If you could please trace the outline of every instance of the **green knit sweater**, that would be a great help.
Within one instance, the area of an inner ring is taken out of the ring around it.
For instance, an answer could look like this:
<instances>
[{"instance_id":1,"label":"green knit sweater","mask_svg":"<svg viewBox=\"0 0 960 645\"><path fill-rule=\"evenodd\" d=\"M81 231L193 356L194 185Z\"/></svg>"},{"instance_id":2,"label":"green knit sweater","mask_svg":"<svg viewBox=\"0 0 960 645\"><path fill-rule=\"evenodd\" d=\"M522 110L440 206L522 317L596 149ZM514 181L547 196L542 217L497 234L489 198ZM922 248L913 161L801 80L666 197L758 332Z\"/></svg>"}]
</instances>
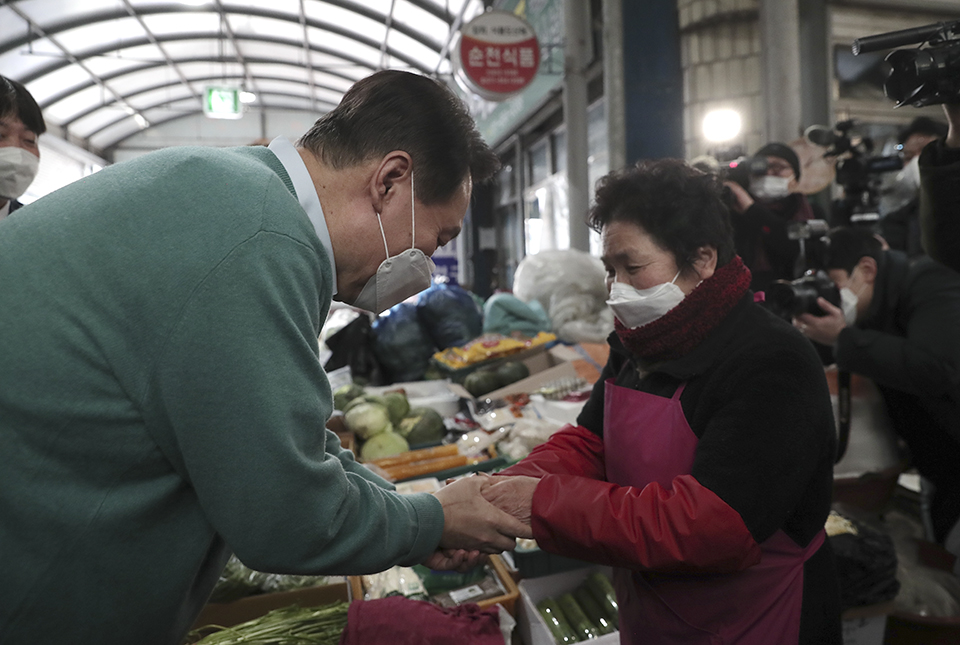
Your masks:
<instances>
[{"instance_id":1,"label":"green knit sweater","mask_svg":"<svg viewBox=\"0 0 960 645\"><path fill-rule=\"evenodd\" d=\"M443 509L432 495L401 496L355 461L324 426L333 408L330 387L318 359L318 333L333 293L328 255L296 198L284 167L267 148L180 148L158 152L104 170L55 192L0 222L0 643L179 643L206 600L231 550L248 566L265 571L310 574L362 574L421 560L437 547L443 524Z\"/></svg>"}]
</instances>

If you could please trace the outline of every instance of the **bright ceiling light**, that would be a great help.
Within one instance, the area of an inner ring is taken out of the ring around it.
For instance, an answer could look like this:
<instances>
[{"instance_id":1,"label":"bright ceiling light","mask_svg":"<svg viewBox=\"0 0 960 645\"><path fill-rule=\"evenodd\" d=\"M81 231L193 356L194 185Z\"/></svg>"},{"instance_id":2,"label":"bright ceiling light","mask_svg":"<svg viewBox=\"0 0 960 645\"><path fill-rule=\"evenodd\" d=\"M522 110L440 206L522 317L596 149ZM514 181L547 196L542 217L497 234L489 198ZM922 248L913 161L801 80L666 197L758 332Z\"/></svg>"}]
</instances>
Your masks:
<instances>
[{"instance_id":1,"label":"bright ceiling light","mask_svg":"<svg viewBox=\"0 0 960 645\"><path fill-rule=\"evenodd\" d=\"M741 128L741 119L740 115L737 111L730 109L717 109L706 114L702 123L703 134L706 139L711 142L720 143L730 141L739 135Z\"/></svg>"},{"instance_id":2,"label":"bright ceiling light","mask_svg":"<svg viewBox=\"0 0 960 645\"><path fill-rule=\"evenodd\" d=\"M254 93L249 91L240 91L239 95L239 99L241 103L247 104L255 102L258 96Z\"/></svg>"},{"instance_id":3,"label":"bright ceiling light","mask_svg":"<svg viewBox=\"0 0 960 645\"><path fill-rule=\"evenodd\" d=\"M145 117L141 113L137 113L133 115L135 121L140 128L143 129L147 128L149 125L149 123Z\"/></svg>"}]
</instances>

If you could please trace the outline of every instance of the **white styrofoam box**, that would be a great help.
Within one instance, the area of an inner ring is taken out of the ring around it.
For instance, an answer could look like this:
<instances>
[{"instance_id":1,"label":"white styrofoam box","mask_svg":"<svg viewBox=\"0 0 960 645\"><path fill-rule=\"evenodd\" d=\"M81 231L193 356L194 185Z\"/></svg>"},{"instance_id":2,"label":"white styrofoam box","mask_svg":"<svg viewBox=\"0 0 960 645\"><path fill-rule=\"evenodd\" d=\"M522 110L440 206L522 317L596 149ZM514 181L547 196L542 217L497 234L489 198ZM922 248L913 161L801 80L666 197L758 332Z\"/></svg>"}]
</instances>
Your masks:
<instances>
[{"instance_id":1,"label":"white styrofoam box","mask_svg":"<svg viewBox=\"0 0 960 645\"><path fill-rule=\"evenodd\" d=\"M530 579L524 579L519 582L520 600L517 617L519 633L524 645L555 645L554 638L537 610L536 604L548 596L556 598L566 593L574 591L593 571L599 570L609 577L612 575L610 567L598 566L590 568L584 568L562 573ZM614 632L589 641L593 645L620 645L620 632Z\"/></svg>"},{"instance_id":2,"label":"white styrofoam box","mask_svg":"<svg viewBox=\"0 0 960 645\"><path fill-rule=\"evenodd\" d=\"M427 407L436 410L441 416L448 417L455 416L459 410L459 404L460 396L450 389L450 382L446 380L427 380L423 381L397 383L387 386L367 387L366 391L373 394L381 394L385 392L403 389L407 397L411 407Z\"/></svg>"},{"instance_id":3,"label":"white styrofoam box","mask_svg":"<svg viewBox=\"0 0 960 645\"><path fill-rule=\"evenodd\" d=\"M842 636L844 645L880 645L884 642L887 614L873 616L848 619L842 621Z\"/></svg>"}]
</instances>

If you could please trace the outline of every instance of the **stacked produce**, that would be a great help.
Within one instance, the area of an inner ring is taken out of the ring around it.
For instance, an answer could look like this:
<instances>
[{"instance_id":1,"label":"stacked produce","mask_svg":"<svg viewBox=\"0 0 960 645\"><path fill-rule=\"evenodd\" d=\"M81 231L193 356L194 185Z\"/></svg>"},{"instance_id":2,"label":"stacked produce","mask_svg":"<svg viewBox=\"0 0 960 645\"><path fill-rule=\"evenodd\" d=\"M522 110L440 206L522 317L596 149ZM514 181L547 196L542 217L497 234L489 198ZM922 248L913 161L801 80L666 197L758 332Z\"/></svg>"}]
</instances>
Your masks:
<instances>
[{"instance_id":1,"label":"stacked produce","mask_svg":"<svg viewBox=\"0 0 960 645\"><path fill-rule=\"evenodd\" d=\"M571 593L544 599L537 604L537 608L555 640L559 644L573 643L596 638L614 631L618 628L618 607L614 590L608 578L596 570L588 576L586 580Z\"/></svg>"},{"instance_id":2,"label":"stacked produce","mask_svg":"<svg viewBox=\"0 0 960 645\"><path fill-rule=\"evenodd\" d=\"M528 377L531 373L524 363L517 361L507 361L497 366L479 369L467 375L464 381L464 388L475 397L479 397Z\"/></svg>"},{"instance_id":3,"label":"stacked produce","mask_svg":"<svg viewBox=\"0 0 960 645\"><path fill-rule=\"evenodd\" d=\"M361 444L359 457L368 461L394 456L408 451L411 444L435 443L444 437L446 430L442 417L434 410L422 407L412 408L404 392L400 390L387 392L382 395L368 393L355 383L337 389L334 393L335 408L344 412L344 423Z\"/></svg>"},{"instance_id":4,"label":"stacked produce","mask_svg":"<svg viewBox=\"0 0 960 645\"><path fill-rule=\"evenodd\" d=\"M369 462L384 471L392 481L399 481L426 476L431 474L464 466L482 461L482 458L470 457L461 453L456 443L405 452L395 456L372 460Z\"/></svg>"},{"instance_id":5,"label":"stacked produce","mask_svg":"<svg viewBox=\"0 0 960 645\"><path fill-rule=\"evenodd\" d=\"M193 640L212 628L206 628L190 635L189 640L201 645L300 645L307 643L314 645L337 645L346 626L349 605L343 601L315 608L303 608L292 606L275 610L259 618L231 627L213 627L214 631L199 640Z\"/></svg>"},{"instance_id":6,"label":"stacked produce","mask_svg":"<svg viewBox=\"0 0 960 645\"><path fill-rule=\"evenodd\" d=\"M216 603L226 603L248 596L261 594L287 591L327 584L330 580L325 576L318 576L279 574L261 572L245 567L234 554L228 561L208 601Z\"/></svg>"}]
</instances>

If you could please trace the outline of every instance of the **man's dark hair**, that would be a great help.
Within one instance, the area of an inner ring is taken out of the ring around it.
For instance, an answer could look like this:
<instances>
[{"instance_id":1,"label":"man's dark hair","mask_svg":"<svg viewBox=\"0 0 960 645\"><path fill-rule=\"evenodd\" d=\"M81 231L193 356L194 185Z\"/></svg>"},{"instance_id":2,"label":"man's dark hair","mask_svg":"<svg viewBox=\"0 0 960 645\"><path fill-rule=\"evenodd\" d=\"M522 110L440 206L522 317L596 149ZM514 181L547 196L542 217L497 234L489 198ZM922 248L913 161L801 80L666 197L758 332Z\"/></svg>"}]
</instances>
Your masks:
<instances>
[{"instance_id":1,"label":"man's dark hair","mask_svg":"<svg viewBox=\"0 0 960 645\"><path fill-rule=\"evenodd\" d=\"M862 257L871 257L880 264L884 252L882 242L871 232L864 229L849 227L838 227L831 230L827 236L827 243L824 255L824 269L842 269L850 275Z\"/></svg>"},{"instance_id":2,"label":"man's dark hair","mask_svg":"<svg viewBox=\"0 0 960 645\"><path fill-rule=\"evenodd\" d=\"M28 90L20 83L12 79L0 76L0 118L12 116L16 117L31 131L37 135L43 134L47 129L40 108Z\"/></svg>"},{"instance_id":3,"label":"man's dark hair","mask_svg":"<svg viewBox=\"0 0 960 645\"><path fill-rule=\"evenodd\" d=\"M440 82L424 76L395 70L388 70L375 73L357 82L345 94L337 108L322 117L300 138L298 145L318 155L324 163L338 169L347 168L385 155L395 149L409 153L414 163L417 198L425 204L441 202L450 198L469 173L476 184L489 180L500 167L499 159L483 140L463 102Z\"/></svg>"},{"instance_id":4,"label":"man's dark hair","mask_svg":"<svg viewBox=\"0 0 960 645\"><path fill-rule=\"evenodd\" d=\"M673 253L679 268L691 267L697 258L697 250L704 246L713 246L718 252L718 268L729 262L735 255L729 213L721 197L722 186L717 177L700 171L677 159L663 159L638 162L636 166L610 173L600 180L596 193L596 203L589 214L588 225L598 232L613 221L630 222L640 226L663 248Z\"/></svg>"},{"instance_id":5,"label":"man's dark hair","mask_svg":"<svg viewBox=\"0 0 960 645\"><path fill-rule=\"evenodd\" d=\"M915 117L908 126L899 132L898 137L898 142L902 145L911 135L918 134L942 138L946 136L948 132L948 128L947 124L925 116Z\"/></svg>"}]
</instances>

